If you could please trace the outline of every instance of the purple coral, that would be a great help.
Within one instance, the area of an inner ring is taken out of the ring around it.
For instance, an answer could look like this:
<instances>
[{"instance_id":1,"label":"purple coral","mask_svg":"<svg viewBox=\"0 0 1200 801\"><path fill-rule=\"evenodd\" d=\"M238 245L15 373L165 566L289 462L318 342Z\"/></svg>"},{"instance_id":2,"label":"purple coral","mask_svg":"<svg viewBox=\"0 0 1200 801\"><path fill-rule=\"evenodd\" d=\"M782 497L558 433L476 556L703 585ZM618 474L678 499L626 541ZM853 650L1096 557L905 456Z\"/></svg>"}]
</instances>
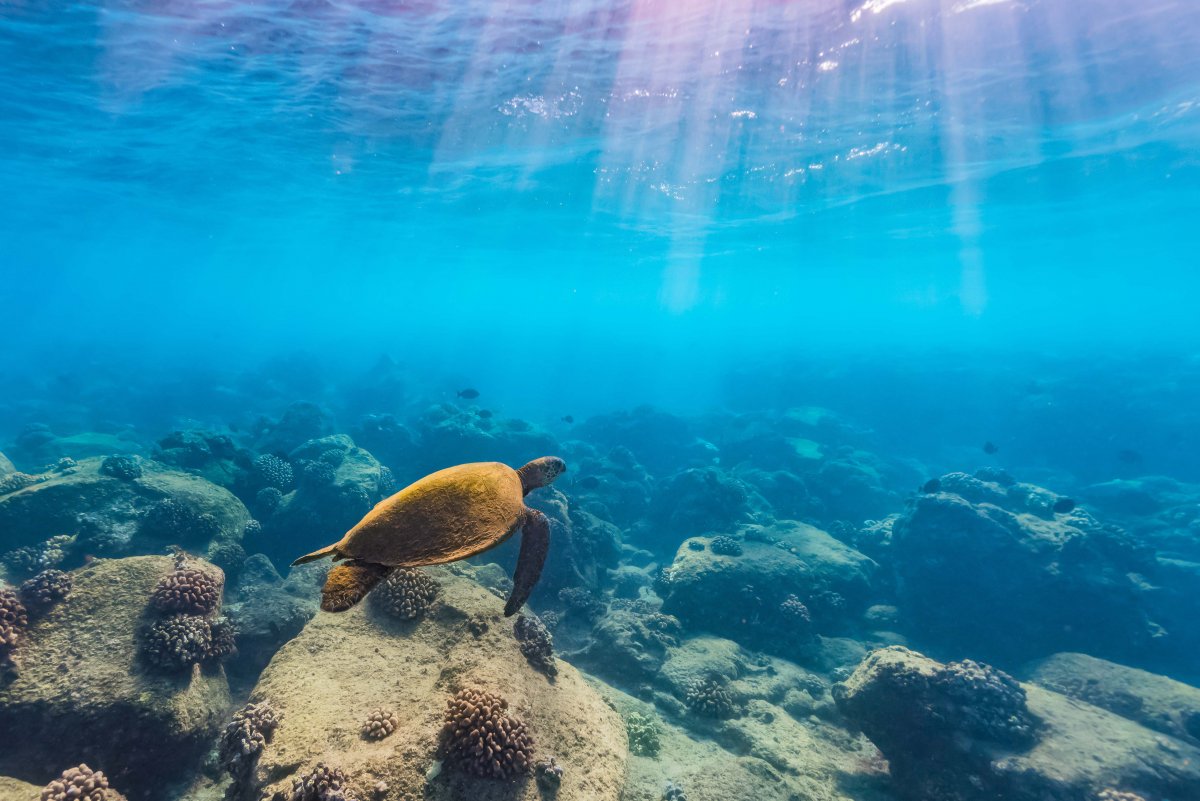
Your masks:
<instances>
[{"instance_id":1,"label":"purple coral","mask_svg":"<svg viewBox=\"0 0 1200 801\"><path fill-rule=\"evenodd\" d=\"M222 767L237 781L243 781L267 743L271 742L273 735L281 720L281 715L266 702L248 704L234 714L232 721L226 726L219 744L219 757Z\"/></svg>"},{"instance_id":2,"label":"purple coral","mask_svg":"<svg viewBox=\"0 0 1200 801\"><path fill-rule=\"evenodd\" d=\"M22 583L19 592L21 599L27 607L37 610L44 610L66 597L72 589L73 581L70 574L60 570L51 569L43 571L32 578Z\"/></svg>"},{"instance_id":3,"label":"purple coral","mask_svg":"<svg viewBox=\"0 0 1200 801\"><path fill-rule=\"evenodd\" d=\"M0 588L0 660L6 659L17 646L28 625L28 614L17 593L7 588Z\"/></svg>"},{"instance_id":4,"label":"purple coral","mask_svg":"<svg viewBox=\"0 0 1200 801\"><path fill-rule=\"evenodd\" d=\"M214 611L220 603L223 583L218 577L204 570L186 566L181 561L174 570L158 582L151 599L154 606L161 611L169 613L183 613L193 615L205 615Z\"/></svg>"},{"instance_id":5,"label":"purple coral","mask_svg":"<svg viewBox=\"0 0 1200 801\"><path fill-rule=\"evenodd\" d=\"M712 679L696 679L689 683L684 689L684 700L688 707L694 712L704 717L721 719L733 716L737 708L733 697L723 682Z\"/></svg>"},{"instance_id":6,"label":"purple coral","mask_svg":"<svg viewBox=\"0 0 1200 801\"><path fill-rule=\"evenodd\" d=\"M391 572L383 583L371 593L373 603L386 614L401 620L411 620L421 617L431 609L440 592L440 584L423 571L415 568L397 568Z\"/></svg>"},{"instance_id":7,"label":"purple coral","mask_svg":"<svg viewBox=\"0 0 1200 801\"><path fill-rule=\"evenodd\" d=\"M40 801L109 801L118 797L116 793L110 789L108 781L103 772L90 769L86 764L80 764L63 772L59 778L50 782L41 792Z\"/></svg>"},{"instance_id":8,"label":"purple coral","mask_svg":"<svg viewBox=\"0 0 1200 801\"><path fill-rule=\"evenodd\" d=\"M293 779L293 788L289 794L277 793L275 797L281 801L357 801L356 797L349 791L347 777L341 769L329 767L319 762L311 771L302 777Z\"/></svg>"},{"instance_id":9,"label":"purple coral","mask_svg":"<svg viewBox=\"0 0 1200 801\"><path fill-rule=\"evenodd\" d=\"M196 664L208 663L225 657L234 652L235 631L231 623L223 618L213 620L200 616L176 614L154 623L144 631L141 641L141 653L149 663L164 670L175 671L184 669Z\"/></svg>"},{"instance_id":10,"label":"purple coral","mask_svg":"<svg viewBox=\"0 0 1200 801\"><path fill-rule=\"evenodd\" d=\"M548 676L558 675L553 653L553 637L537 615L520 614L514 625L514 634L527 661L537 670Z\"/></svg>"},{"instance_id":11,"label":"purple coral","mask_svg":"<svg viewBox=\"0 0 1200 801\"><path fill-rule=\"evenodd\" d=\"M530 772L533 761L533 740L523 722L507 714L508 702L499 696L478 688L463 688L449 701L442 733L442 749L446 758L467 773L486 778L507 779Z\"/></svg>"}]
</instances>

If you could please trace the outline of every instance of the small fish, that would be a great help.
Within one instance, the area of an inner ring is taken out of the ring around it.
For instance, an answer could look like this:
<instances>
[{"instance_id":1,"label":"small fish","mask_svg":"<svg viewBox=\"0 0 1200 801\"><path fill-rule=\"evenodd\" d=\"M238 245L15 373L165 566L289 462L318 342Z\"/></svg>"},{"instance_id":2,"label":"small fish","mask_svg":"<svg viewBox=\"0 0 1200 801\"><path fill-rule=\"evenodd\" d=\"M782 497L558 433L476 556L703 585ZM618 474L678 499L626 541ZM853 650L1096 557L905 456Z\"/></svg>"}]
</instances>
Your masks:
<instances>
[{"instance_id":1,"label":"small fish","mask_svg":"<svg viewBox=\"0 0 1200 801\"><path fill-rule=\"evenodd\" d=\"M566 415L561 418L562 422L569 424L574 424L574 418L570 415Z\"/></svg>"},{"instance_id":2,"label":"small fish","mask_svg":"<svg viewBox=\"0 0 1200 801\"><path fill-rule=\"evenodd\" d=\"M1116 457L1119 461L1128 464L1136 464L1142 462L1142 455L1136 451L1129 449L1124 449L1117 452Z\"/></svg>"},{"instance_id":3,"label":"small fish","mask_svg":"<svg viewBox=\"0 0 1200 801\"><path fill-rule=\"evenodd\" d=\"M1061 497L1053 504L1052 509L1054 513L1061 514L1065 514L1074 510L1077 504L1075 500L1067 497Z\"/></svg>"},{"instance_id":4,"label":"small fish","mask_svg":"<svg viewBox=\"0 0 1200 801\"><path fill-rule=\"evenodd\" d=\"M601 485L601 483L599 478L593 475L589 475L580 478L574 484L577 486L584 489L593 489Z\"/></svg>"},{"instance_id":5,"label":"small fish","mask_svg":"<svg viewBox=\"0 0 1200 801\"><path fill-rule=\"evenodd\" d=\"M920 491L925 494L930 494L939 492L941 488L941 482L939 478L933 478L928 481L922 486Z\"/></svg>"},{"instance_id":6,"label":"small fish","mask_svg":"<svg viewBox=\"0 0 1200 801\"><path fill-rule=\"evenodd\" d=\"M473 388L466 388L457 392L457 397L469 400L477 398L480 396L480 392Z\"/></svg>"},{"instance_id":7,"label":"small fish","mask_svg":"<svg viewBox=\"0 0 1200 801\"><path fill-rule=\"evenodd\" d=\"M493 412L487 409L481 409L476 413L479 418L485 419L489 419L493 416Z\"/></svg>"},{"instance_id":8,"label":"small fish","mask_svg":"<svg viewBox=\"0 0 1200 801\"><path fill-rule=\"evenodd\" d=\"M986 454L993 455L999 451L999 447L990 441L986 441L982 447L982 449Z\"/></svg>"}]
</instances>

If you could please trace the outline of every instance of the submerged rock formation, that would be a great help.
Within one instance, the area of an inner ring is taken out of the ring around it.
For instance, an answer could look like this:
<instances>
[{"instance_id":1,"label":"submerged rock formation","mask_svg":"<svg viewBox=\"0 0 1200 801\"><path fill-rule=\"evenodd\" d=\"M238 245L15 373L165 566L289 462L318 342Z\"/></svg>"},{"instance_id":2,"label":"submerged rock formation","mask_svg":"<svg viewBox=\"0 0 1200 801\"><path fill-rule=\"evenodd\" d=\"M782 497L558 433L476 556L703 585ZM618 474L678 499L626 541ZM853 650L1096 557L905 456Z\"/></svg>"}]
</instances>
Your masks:
<instances>
[{"instance_id":1,"label":"submerged rock formation","mask_svg":"<svg viewBox=\"0 0 1200 801\"><path fill-rule=\"evenodd\" d=\"M533 773L514 773L505 781L478 777L443 762L442 733L447 702L458 692L471 687L506 698L508 715L520 720L542 755L553 754L564 770L557 796L560 801L617 801L623 781L627 749L624 724L571 667L561 663L553 683L528 662L491 594L470 580L438 570L442 590L440 602L419 620L398 621L369 603L340 614L319 613L296 638L281 649L264 672L250 697L269 701L283 720L263 748L243 798L289 798L293 783L321 762L343 771L349 794L361 799L372 798L375 787L384 783L390 798L532 800L541 798ZM363 737L363 724L378 708L387 710L403 723L383 739Z\"/></svg>"},{"instance_id":2,"label":"submerged rock formation","mask_svg":"<svg viewBox=\"0 0 1200 801\"><path fill-rule=\"evenodd\" d=\"M169 557L134 557L99 561L73 573L73 591L41 616L30 621L15 655L16 671L0 681L0 731L10 733L0 751L0 772L40 784L62 771L64 761L85 762L102 771L133 799L155 798L162 783L178 781L210 746L230 702L226 681L220 667L167 674L146 669L138 656L138 632L156 613L149 602L157 584L175 568Z\"/></svg>"},{"instance_id":3,"label":"submerged rock formation","mask_svg":"<svg viewBox=\"0 0 1200 801\"><path fill-rule=\"evenodd\" d=\"M898 794L914 801L1071 801L1096 798L1107 789L1132 790L1147 798L1200 799L1200 748L1148 729L1106 711L1032 685L1022 685L998 670L967 661L945 665L902 647L889 647L871 653L834 693L839 709L877 745L888 761Z\"/></svg>"}]
</instances>

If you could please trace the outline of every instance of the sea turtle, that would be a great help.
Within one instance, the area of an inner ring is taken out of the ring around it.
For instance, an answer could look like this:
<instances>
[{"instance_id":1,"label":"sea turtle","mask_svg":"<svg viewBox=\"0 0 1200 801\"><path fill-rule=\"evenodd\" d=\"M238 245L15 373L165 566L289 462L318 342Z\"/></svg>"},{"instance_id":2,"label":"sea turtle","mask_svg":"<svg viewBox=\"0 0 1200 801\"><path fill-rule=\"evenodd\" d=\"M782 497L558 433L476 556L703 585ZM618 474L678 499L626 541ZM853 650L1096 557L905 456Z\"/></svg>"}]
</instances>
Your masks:
<instances>
[{"instance_id":1,"label":"sea turtle","mask_svg":"<svg viewBox=\"0 0 1200 801\"><path fill-rule=\"evenodd\" d=\"M332 569L322 590L321 609L332 612L343 611L353 606L394 569L448 563L488 550L509 538L519 527L523 534L512 591L505 607L505 616L512 616L528 598L541 573L549 546L550 524L544 513L526 506L522 498L532 490L550 484L567 468L562 458L549 456L533 460L517 470L496 461L458 465L432 473L379 503L338 542L295 560L293 566L329 557L350 560Z\"/></svg>"}]
</instances>

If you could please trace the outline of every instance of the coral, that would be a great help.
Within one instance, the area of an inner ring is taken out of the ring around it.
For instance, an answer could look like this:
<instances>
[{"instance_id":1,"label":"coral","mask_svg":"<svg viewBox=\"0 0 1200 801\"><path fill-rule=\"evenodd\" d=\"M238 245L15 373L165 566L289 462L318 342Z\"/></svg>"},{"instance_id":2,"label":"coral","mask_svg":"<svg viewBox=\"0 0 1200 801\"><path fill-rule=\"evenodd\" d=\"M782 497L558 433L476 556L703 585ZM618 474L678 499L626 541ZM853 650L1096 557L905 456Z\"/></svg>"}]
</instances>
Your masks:
<instances>
[{"instance_id":1,"label":"coral","mask_svg":"<svg viewBox=\"0 0 1200 801\"><path fill-rule=\"evenodd\" d=\"M253 465L254 475L260 485L265 488L275 488L282 493L290 490L294 484L294 472L292 466L282 458L271 454L263 454L255 459Z\"/></svg>"},{"instance_id":2,"label":"coral","mask_svg":"<svg viewBox=\"0 0 1200 801\"><path fill-rule=\"evenodd\" d=\"M319 762L309 773L300 778L293 779L293 787L289 795L276 794L276 798L282 801L357 801L356 797L346 787L347 777L341 769L331 768Z\"/></svg>"},{"instance_id":3,"label":"coral","mask_svg":"<svg viewBox=\"0 0 1200 801\"><path fill-rule=\"evenodd\" d=\"M740 543L736 540L730 537L721 535L712 539L710 543L710 549L714 554L728 556L739 556L743 554L743 549Z\"/></svg>"},{"instance_id":4,"label":"coral","mask_svg":"<svg viewBox=\"0 0 1200 801\"><path fill-rule=\"evenodd\" d=\"M75 537L70 535L57 535L36 546L26 546L7 552L0 558L12 573L24 576L30 576L47 569L55 568L65 560L67 550L75 541Z\"/></svg>"},{"instance_id":5,"label":"coral","mask_svg":"<svg viewBox=\"0 0 1200 801\"><path fill-rule=\"evenodd\" d=\"M548 630L552 631L560 624L560 616L558 612L551 610L540 613L539 618Z\"/></svg>"},{"instance_id":6,"label":"coral","mask_svg":"<svg viewBox=\"0 0 1200 801\"><path fill-rule=\"evenodd\" d=\"M198 663L206 663L225 657L233 652L236 633L231 623L223 618L214 621L204 617L182 614L176 614L154 623L144 631L141 640L141 653L150 664L165 670L180 670Z\"/></svg>"},{"instance_id":7,"label":"coral","mask_svg":"<svg viewBox=\"0 0 1200 801\"><path fill-rule=\"evenodd\" d=\"M100 473L125 481L131 481L142 477L144 471L137 456L128 455L116 455L107 457L101 462Z\"/></svg>"},{"instance_id":8,"label":"coral","mask_svg":"<svg viewBox=\"0 0 1200 801\"><path fill-rule=\"evenodd\" d=\"M391 572L385 580L372 594L373 602L383 611L393 617L403 620L411 620L422 616L430 610L441 591L438 582L419 569L413 568L397 568Z\"/></svg>"},{"instance_id":9,"label":"coral","mask_svg":"<svg viewBox=\"0 0 1200 801\"><path fill-rule=\"evenodd\" d=\"M684 698L686 705L694 712L705 717L721 719L733 716L736 710L736 705L732 696L723 683L713 679L695 679L685 687Z\"/></svg>"},{"instance_id":10,"label":"coral","mask_svg":"<svg viewBox=\"0 0 1200 801\"><path fill-rule=\"evenodd\" d=\"M687 797L682 786L672 781L668 781L665 786L661 797L661 801L687 801Z\"/></svg>"},{"instance_id":11,"label":"coral","mask_svg":"<svg viewBox=\"0 0 1200 801\"><path fill-rule=\"evenodd\" d=\"M61 777L49 783L41 792L41 801L106 801L117 797L116 793L110 789L108 781L103 772L91 770L85 763L62 772Z\"/></svg>"},{"instance_id":12,"label":"coral","mask_svg":"<svg viewBox=\"0 0 1200 801\"><path fill-rule=\"evenodd\" d=\"M368 717L361 727L361 735L368 740L382 740L394 732L398 726L399 721L394 711L376 708Z\"/></svg>"},{"instance_id":13,"label":"coral","mask_svg":"<svg viewBox=\"0 0 1200 801\"><path fill-rule=\"evenodd\" d=\"M630 751L635 755L647 757L657 757L661 748L660 727L652 716L640 713L635 711L628 714L625 718L626 729Z\"/></svg>"},{"instance_id":14,"label":"coral","mask_svg":"<svg viewBox=\"0 0 1200 801\"><path fill-rule=\"evenodd\" d=\"M66 474L70 474L77 470L78 464L75 459L68 457L61 457L50 469L50 471Z\"/></svg>"},{"instance_id":15,"label":"coral","mask_svg":"<svg viewBox=\"0 0 1200 801\"><path fill-rule=\"evenodd\" d=\"M72 588L73 581L70 574L59 570L51 569L42 572L21 584L19 592L21 599L26 606L37 609L45 609L66 597Z\"/></svg>"},{"instance_id":16,"label":"coral","mask_svg":"<svg viewBox=\"0 0 1200 801\"><path fill-rule=\"evenodd\" d=\"M534 767L537 784L552 795L560 786L565 772L553 755L544 760L539 760Z\"/></svg>"},{"instance_id":17,"label":"coral","mask_svg":"<svg viewBox=\"0 0 1200 801\"><path fill-rule=\"evenodd\" d=\"M779 605L779 613L782 618L798 627L808 627L811 623L811 614L808 609L800 600L797 596L789 594Z\"/></svg>"},{"instance_id":18,"label":"coral","mask_svg":"<svg viewBox=\"0 0 1200 801\"><path fill-rule=\"evenodd\" d=\"M219 539L213 541L208 550L207 555L208 560L219 567L229 576L233 576L239 573L248 555L244 547L237 540Z\"/></svg>"},{"instance_id":19,"label":"coral","mask_svg":"<svg viewBox=\"0 0 1200 801\"><path fill-rule=\"evenodd\" d=\"M396 492L396 485L394 475L392 470L385 466L381 466L380 469L378 484L378 491L381 496L388 497Z\"/></svg>"},{"instance_id":20,"label":"coral","mask_svg":"<svg viewBox=\"0 0 1200 801\"><path fill-rule=\"evenodd\" d=\"M0 495L15 492L37 483L42 479L35 476L21 472L14 472L0 479Z\"/></svg>"},{"instance_id":21,"label":"coral","mask_svg":"<svg viewBox=\"0 0 1200 801\"><path fill-rule=\"evenodd\" d=\"M243 539L256 537L261 535L263 531L263 526L261 522L255 519L251 519L244 524L243 531Z\"/></svg>"},{"instance_id":22,"label":"coral","mask_svg":"<svg viewBox=\"0 0 1200 801\"><path fill-rule=\"evenodd\" d=\"M181 565L162 579L155 588L151 600L157 610L169 613L178 612L193 615L205 615L214 611L220 604L222 588L222 583L218 578L206 571Z\"/></svg>"},{"instance_id":23,"label":"coral","mask_svg":"<svg viewBox=\"0 0 1200 801\"><path fill-rule=\"evenodd\" d=\"M255 506L258 512L265 517L269 517L277 511L283 502L284 497L282 492L277 487L266 487L258 491L255 498Z\"/></svg>"},{"instance_id":24,"label":"coral","mask_svg":"<svg viewBox=\"0 0 1200 801\"><path fill-rule=\"evenodd\" d=\"M266 702L248 704L234 714L232 721L226 727L221 737L218 750L221 766L236 780L246 776L267 743L271 742L275 730L281 721L281 716Z\"/></svg>"},{"instance_id":25,"label":"coral","mask_svg":"<svg viewBox=\"0 0 1200 801\"><path fill-rule=\"evenodd\" d=\"M506 714L509 702L498 696L478 688L465 688L449 701L442 733L442 747L445 757L467 773L482 777L505 779L529 772L533 760L533 742L524 723Z\"/></svg>"},{"instance_id":26,"label":"coral","mask_svg":"<svg viewBox=\"0 0 1200 801\"><path fill-rule=\"evenodd\" d=\"M569 587L559 590L558 597L569 613L576 613L585 618L591 620L597 618L605 612L605 606L593 593L582 587Z\"/></svg>"},{"instance_id":27,"label":"coral","mask_svg":"<svg viewBox=\"0 0 1200 801\"><path fill-rule=\"evenodd\" d=\"M28 624L28 616L26 608L21 602L16 592L6 588L0 588L0 660L4 660L16 647Z\"/></svg>"},{"instance_id":28,"label":"coral","mask_svg":"<svg viewBox=\"0 0 1200 801\"><path fill-rule=\"evenodd\" d=\"M947 664L936 673L931 682L931 686L942 693L961 710L959 724L963 730L973 735L986 737L1003 743L1026 744L1033 740L1036 723L1026 708L1026 692L1014 678L991 666L968 659Z\"/></svg>"},{"instance_id":29,"label":"coral","mask_svg":"<svg viewBox=\"0 0 1200 801\"><path fill-rule=\"evenodd\" d=\"M535 615L520 614L514 625L514 634L519 643L522 653L533 667L548 676L556 676L558 671L554 661L552 636L540 619Z\"/></svg>"},{"instance_id":30,"label":"coral","mask_svg":"<svg viewBox=\"0 0 1200 801\"><path fill-rule=\"evenodd\" d=\"M341 465L345 460L346 454L345 450L338 448L329 448L319 455L318 460L334 467L335 468Z\"/></svg>"},{"instance_id":31,"label":"coral","mask_svg":"<svg viewBox=\"0 0 1200 801\"><path fill-rule=\"evenodd\" d=\"M319 491L334 485L336 478L336 469L326 461L304 461L302 465L297 484L301 489L309 491Z\"/></svg>"},{"instance_id":32,"label":"coral","mask_svg":"<svg viewBox=\"0 0 1200 801\"><path fill-rule=\"evenodd\" d=\"M142 531L155 537L175 542L190 541L206 542L219 534L220 526L217 520L212 514L199 512L190 505L173 498L164 498L149 508L142 521Z\"/></svg>"}]
</instances>

